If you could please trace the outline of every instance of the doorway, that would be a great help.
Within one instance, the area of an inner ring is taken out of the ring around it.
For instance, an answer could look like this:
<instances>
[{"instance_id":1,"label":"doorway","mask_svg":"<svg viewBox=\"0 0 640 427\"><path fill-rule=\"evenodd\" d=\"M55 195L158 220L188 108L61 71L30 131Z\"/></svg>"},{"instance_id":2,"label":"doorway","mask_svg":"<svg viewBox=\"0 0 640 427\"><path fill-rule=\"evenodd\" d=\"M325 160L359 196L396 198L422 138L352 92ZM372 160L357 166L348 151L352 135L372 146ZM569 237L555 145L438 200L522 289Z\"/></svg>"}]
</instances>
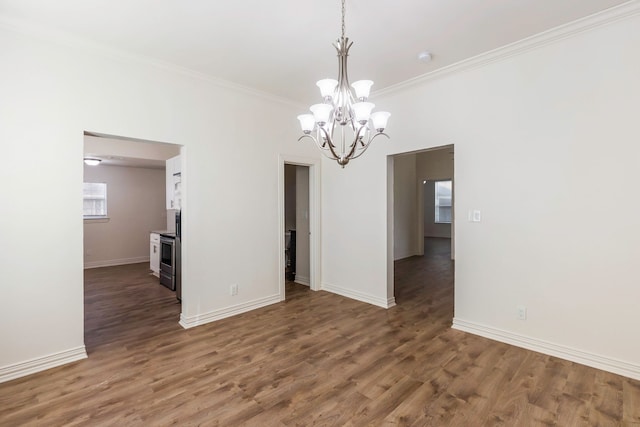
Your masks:
<instances>
[{"instance_id":1,"label":"doorway","mask_svg":"<svg viewBox=\"0 0 640 427\"><path fill-rule=\"evenodd\" d=\"M140 140L85 132L83 157L94 159L94 165L84 164L83 185L83 234L85 315L85 344L89 346L109 340L126 339L124 332L130 328L137 329L147 316L157 316L157 313L143 313L135 319L121 310L124 300L132 304L151 305L150 297L157 298L167 308L162 311L178 321L181 309L174 291L161 286L151 263L154 258L159 259L159 237L156 243L152 232L175 233L177 209L167 206L169 190L175 190L174 179L168 180L167 159L176 159L182 163L184 151L180 145ZM120 319L118 328L107 326L107 319L113 316ZM181 200L184 194L184 183L177 186ZM108 286L103 280L117 280L117 286ZM132 301L131 295L136 295L139 301ZM89 310L101 310L94 314Z\"/></svg>"},{"instance_id":2,"label":"doorway","mask_svg":"<svg viewBox=\"0 0 640 427\"><path fill-rule=\"evenodd\" d=\"M309 166L285 164L285 266L285 278L287 282L293 282L310 287L309 270L310 272L309 229Z\"/></svg>"},{"instance_id":3,"label":"doorway","mask_svg":"<svg viewBox=\"0 0 640 427\"><path fill-rule=\"evenodd\" d=\"M442 256L442 251L445 247L451 261L455 259L454 159L454 145L447 145L423 151L399 154L390 157L388 172L389 183L388 190L388 210L390 217L388 225L388 236L389 240L387 290L388 297L396 299L397 295L395 287L395 271L398 261L414 257ZM434 253L433 248L439 248Z\"/></svg>"},{"instance_id":4,"label":"doorway","mask_svg":"<svg viewBox=\"0 0 640 427\"><path fill-rule=\"evenodd\" d=\"M318 290L320 281L319 276L320 256L319 237L319 201L320 163L319 159L312 159L281 156L279 167L280 184L279 189L279 219L280 227L279 246L280 296L281 300L285 300L287 283L295 283L302 286L307 286L313 291Z\"/></svg>"}]
</instances>

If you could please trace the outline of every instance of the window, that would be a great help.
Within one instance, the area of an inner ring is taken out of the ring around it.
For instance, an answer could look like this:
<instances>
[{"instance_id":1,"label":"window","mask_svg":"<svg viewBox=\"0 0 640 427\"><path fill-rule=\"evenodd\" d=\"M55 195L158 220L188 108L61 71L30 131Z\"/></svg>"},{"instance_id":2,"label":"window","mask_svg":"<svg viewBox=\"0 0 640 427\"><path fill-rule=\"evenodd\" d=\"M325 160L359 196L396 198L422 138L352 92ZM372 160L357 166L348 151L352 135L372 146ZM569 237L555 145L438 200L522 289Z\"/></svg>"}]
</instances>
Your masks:
<instances>
[{"instance_id":1,"label":"window","mask_svg":"<svg viewBox=\"0 0 640 427\"><path fill-rule=\"evenodd\" d=\"M83 212L84 218L103 218L107 216L107 183L85 183L83 185Z\"/></svg>"},{"instance_id":2,"label":"window","mask_svg":"<svg viewBox=\"0 0 640 427\"><path fill-rule=\"evenodd\" d=\"M452 180L447 180L445 181L435 181L435 223L445 223L450 224L452 217Z\"/></svg>"}]
</instances>

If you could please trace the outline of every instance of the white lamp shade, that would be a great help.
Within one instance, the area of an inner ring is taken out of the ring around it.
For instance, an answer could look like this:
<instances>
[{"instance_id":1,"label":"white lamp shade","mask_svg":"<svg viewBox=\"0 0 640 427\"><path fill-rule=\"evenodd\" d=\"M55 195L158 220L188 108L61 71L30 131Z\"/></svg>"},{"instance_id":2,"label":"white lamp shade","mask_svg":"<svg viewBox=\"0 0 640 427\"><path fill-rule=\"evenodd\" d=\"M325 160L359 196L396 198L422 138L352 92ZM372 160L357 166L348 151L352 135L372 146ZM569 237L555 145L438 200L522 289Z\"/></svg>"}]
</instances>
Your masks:
<instances>
[{"instance_id":1,"label":"white lamp shade","mask_svg":"<svg viewBox=\"0 0 640 427\"><path fill-rule=\"evenodd\" d=\"M370 80L360 80L355 82L351 85L354 89L356 94L356 98L359 99L363 98L365 99L369 97L371 87L374 82Z\"/></svg>"},{"instance_id":2,"label":"white lamp shade","mask_svg":"<svg viewBox=\"0 0 640 427\"><path fill-rule=\"evenodd\" d=\"M320 89L322 97L324 98L333 96L335 89L338 84L338 81L333 79L322 79L324 80L319 80L316 84Z\"/></svg>"},{"instance_id":3,"label":"white lamp shade","mask_svg":"<svg viewBox=\"0 0 640 427\"><path fill-rule=\"evenodd\" d=\"M310 109L313 114L315 121L321 125L325 124L329 121L329 117L333 108L330 104L315 104L310 107Z\"/></svg>"},{"instance_id":4,"label":"white lamp shade","mask_svg":"<svg viewBox=\"0 0 640 427\"><path fill-rule=\"evenodd\" d=\"M298 116L297 117L297 118L300 122L301 127L303 131L303 132L307 133L312 131L315 125L315 120L313 115L311 114L303 114Z\"/></svg>"},{"instance_id":5,"label":"white lamp shade","mask_svg":"<svg viewBox=\"0 0 640 427\"><path fill-rule=\"evenodd\" d=\"M390 117L390 113L388 112L382 111L380 112L376 112L372 114L371 115L371 120L373 124L373 128L380 132L384 130L385 129L387 125L388 119Z\"/></svg>"},{"instance_id":6,"label":"white lamp shade","mask_svg":"<svg viewBox=\"0 0 640 427\"><path fill-rule=\"evenodd\" d=\"M376 106L372 103L366 102L359 102L353 104L353 110L356 122L360 123L368 121L372 110Z\"/></svg>"}]
</instances>

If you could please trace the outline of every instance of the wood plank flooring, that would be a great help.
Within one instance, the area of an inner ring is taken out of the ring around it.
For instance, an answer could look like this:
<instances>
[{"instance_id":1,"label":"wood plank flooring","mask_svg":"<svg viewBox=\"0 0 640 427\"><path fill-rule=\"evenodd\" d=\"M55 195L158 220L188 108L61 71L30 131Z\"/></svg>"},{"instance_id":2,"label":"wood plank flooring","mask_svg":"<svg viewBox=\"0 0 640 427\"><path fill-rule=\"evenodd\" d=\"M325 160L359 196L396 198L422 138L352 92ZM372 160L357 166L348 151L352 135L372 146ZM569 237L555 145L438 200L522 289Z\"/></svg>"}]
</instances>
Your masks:
<instances>
[{"instance_id":1,"label":"wood plank flooring","mask_svg":"<svg viewBox=\"0 0 640 427\"><path fill-rule=\"evenodd\" d=\"M396 263L396 307L386 310L289 282L285 302L185 331L178 324L180 308L172 292L159 285L144 264L87 270L85 275L86 343L90 358L0 385L0 426L200 426L552 426L640 426L640 382L450 329L453 313L453 267L449 258L448 241L430 240L426 248L428 256L410 258Z\"/></svg>"}]
</instances>

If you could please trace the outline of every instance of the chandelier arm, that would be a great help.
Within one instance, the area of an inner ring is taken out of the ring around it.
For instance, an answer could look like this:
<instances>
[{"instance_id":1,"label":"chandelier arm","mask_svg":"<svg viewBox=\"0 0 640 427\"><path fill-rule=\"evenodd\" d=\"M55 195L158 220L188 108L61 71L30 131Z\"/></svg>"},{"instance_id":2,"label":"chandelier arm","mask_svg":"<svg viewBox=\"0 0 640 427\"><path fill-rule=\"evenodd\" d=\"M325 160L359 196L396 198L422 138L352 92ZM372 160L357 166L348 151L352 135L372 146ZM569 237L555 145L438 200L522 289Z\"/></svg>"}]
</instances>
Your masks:
<instances>
[{"instance_id":1,"label":"chandelier arm","mask_svg":"<svg viewBox=\"0 0 640 427\"><path fill-rule=\"evenodd\" d=\"M366 151L373 140L377 137L381 135L385 136L388 140L389 139L391 138L386 134L382 132L378 132L370 138L366 144L359 152L359 153L351 158L352 160L357 158L361 156Z\"/></svg>"},{"instance_id":2,"label":"chandelier arm","mask_svg":"<svg viewBox=\"0 0 640 427\"><path fill-rule=\"evenodd\" d=\"M333 98L334 112L334 118L342 127L353 120L353 115L352 105L355 101L350 88L347 65L349 50L353 43L347 38L343 36L334 43L333 45L336 50L338 59L338 83L335 90Z\"/></svg>"},{"instance_id":3,"label":"chandelier arm","mask_svg":"<svg viewBox=\"0 0 640 427\"><path fill-rule=\"evenodd\" d=\"M325 148L323 148L315 137L309 134L304 134L298 138L298 142L305 138L308 138L312 140L316 145L322 154L326 157L331 160L338 160L339 158L331 147L331 143L329 143L329 149ZM326 153L330 150L331 154L331 155Z\"/></svg>"},{"instance_id":4,"label":"chandelier arm","mask_svg":"<svg viewBox=\"0 0 640 427\"><path fill-rule=\"evenodd\" d=\"M350 159L355 158L353 156L356 150L360 136L361 132L367 127L365 125L361 125L356 134L354 139L354 143L352 144L351 149L346 157ZM372 138L374 137L370 138L367 144L367 145L374 139Z\"/></svg>"},{"instance_id":5,"label":"chandelier arm","mask_svg":"<svg viewBox=\"0 0 640 427\"><path fill-rule=\"evenodd\" d=\"M317 139L313 136L309 134L304 134L298 138L298 141L300 141L305 138L308 138L312 140L320 150L322 152L326 151L326 149L321 146Z\"/></svg>"},{"instance_id":6,"label":"chandelier arm","mask_svg":"<svg viewBox=\"0 0 640 427\"><path fill-rule=\"evenodd\" d=\"M337 154L334 149L334 145L331 137L328 133L324 128L321 128L325 135L328 145L330 151L333 156L333 159L336 160L340 158Z\"/></svg>"},{"instance_id":7,"label":"chandelier arm","mask_svg":"<svg viewBox=\"0 0 640 427\"><path fill-rule=\"evenodd\" d=\"M298 142L305 138L309 138L313 140L315 144L319 146L318 143L317 139L311 135L305 133L298 138Z\"/></svg>"}]
</instances>

